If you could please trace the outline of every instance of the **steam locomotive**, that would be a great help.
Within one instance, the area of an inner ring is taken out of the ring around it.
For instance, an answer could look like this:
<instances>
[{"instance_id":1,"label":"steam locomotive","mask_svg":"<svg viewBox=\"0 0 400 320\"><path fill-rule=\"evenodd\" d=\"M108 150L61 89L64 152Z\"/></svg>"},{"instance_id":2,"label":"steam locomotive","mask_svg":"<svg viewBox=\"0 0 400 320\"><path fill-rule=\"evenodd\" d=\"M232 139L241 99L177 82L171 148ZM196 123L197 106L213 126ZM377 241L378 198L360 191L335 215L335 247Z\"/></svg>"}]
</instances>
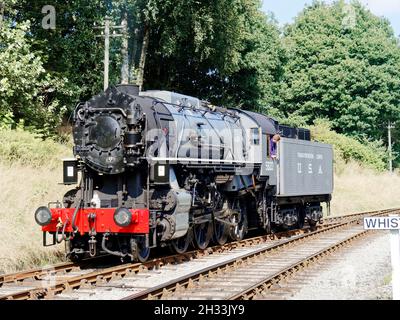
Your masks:
<instances>
[{"instance_id":1,"label":"steam locomotive","mask_svg":"<svg viewBox=\"0 0 400 320\"><path fill-rule=\"evenodd\" d=\"M51 203L36 210L35 217L43 232L43 244L47 246L66 241L67 255L71 260L78 260L86 256L109 254L134 261L146 261L152 248L168 246L177 253L184 253L190 245L204 250L210 243L223 244L231 239L240 240L251 230L262 230L267 233L277 229L302 228L306 220L311 225L317 224L322 217L322 203L329 205L333 188L333 151L330 145L310 141L309 130L282 126L276 121L264 115L244 110L217 107L196 98L166 91L140 91L136 86L120 85L111 88L76 107L73 118L74 158L63 160L64 184L77 186L65 194L62 202Z\"/></svg>"}]
</instances>

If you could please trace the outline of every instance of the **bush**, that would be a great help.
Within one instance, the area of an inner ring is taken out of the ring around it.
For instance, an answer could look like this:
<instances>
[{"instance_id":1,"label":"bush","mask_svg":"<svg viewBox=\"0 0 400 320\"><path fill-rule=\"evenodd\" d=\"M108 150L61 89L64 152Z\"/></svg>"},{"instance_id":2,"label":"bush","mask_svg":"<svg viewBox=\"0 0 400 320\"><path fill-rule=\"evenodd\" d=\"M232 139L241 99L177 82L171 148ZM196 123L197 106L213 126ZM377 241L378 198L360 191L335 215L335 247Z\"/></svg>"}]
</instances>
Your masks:
<instances>
[{"instance_id":1,"label":"bush","mask_svg":"<svg viewBox=\"0 0 400 320\"><path fill-rule=\"evenodd\" d=\"M313 126L309 127L311 131L312 139L322 142L332 144L334 148L336 168L337 172L344 168L340 164L346 164L352 160L371 168L381 171L386 170L386 163L388 159L388 156L382 142L370 141L367 140L359 141L353 138L334 132L331 128L330 123L326 120L320 120L315 121Z\"/></svg>"},{"instance_id":2,"label":"bush","mask_svg":"<svg viewBox=\"0 0 400 320\"><path fill-rule=\"evenodd\" d=\"M56 168L60 163L60 159L63 157L67 157L72 155L72 146L58 143L51 139L43 140L40 135L17 129L19 130L0 129L0 162L11 165L12 164L19 164L25 166L25 165L36 168L44 166L51 168Z\"/></svg>"}]
</instances>

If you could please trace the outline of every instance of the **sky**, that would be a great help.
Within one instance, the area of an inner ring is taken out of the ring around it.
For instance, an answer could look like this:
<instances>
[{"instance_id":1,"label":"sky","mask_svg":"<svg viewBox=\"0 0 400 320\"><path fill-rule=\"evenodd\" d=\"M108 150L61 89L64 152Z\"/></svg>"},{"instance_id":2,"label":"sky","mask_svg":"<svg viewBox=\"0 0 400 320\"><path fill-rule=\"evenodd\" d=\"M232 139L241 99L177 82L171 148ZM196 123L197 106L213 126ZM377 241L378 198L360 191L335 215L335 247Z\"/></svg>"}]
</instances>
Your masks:
<instances>
[{"instance_id":1,"label":"sky","mask_svg":"<svg viewBox=\"0 0 400 320\"><path fill-rule=\"evenodd\" d=\"M294 17L303 9L306 4L311 4L313 0L263 0L263 11L268 12L268 11L273 12L276 18L281 25L292 22ZM395 31L395 35L400 35L400 0L360 0L360 2L364 4L377 16L383 16L389 19ZM330 3L334 0L328 0L324 2Z\"/></svg>"}]
</instances>

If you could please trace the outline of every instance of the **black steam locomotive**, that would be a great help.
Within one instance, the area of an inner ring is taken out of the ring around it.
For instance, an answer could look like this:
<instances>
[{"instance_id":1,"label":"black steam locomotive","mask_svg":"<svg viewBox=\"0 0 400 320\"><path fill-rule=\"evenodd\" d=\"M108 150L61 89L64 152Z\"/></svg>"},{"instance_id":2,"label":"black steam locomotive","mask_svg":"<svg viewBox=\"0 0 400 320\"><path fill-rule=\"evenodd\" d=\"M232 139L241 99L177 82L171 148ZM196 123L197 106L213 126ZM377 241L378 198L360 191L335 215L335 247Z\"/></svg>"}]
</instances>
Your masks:
<instances>
[{"instance_id":1,"label":"black steam locomotive","mask_svg":"<svg viewBox=\"0 0 400 320\"><path fill-rule=\"evenodd\" d=\"M86 102L78 105L74 113L74 158L64 160L64 183L78 186L66 194L62 201L37 209L35 219L42 227L44 246L67 241L67 255L75 261L86 255L94 256L106 253L137 261L144 261L149 257L150 249L159 246L168 246L178 253L186 251L191 243L198 248L206 248L211 242L221 244L231 239L242 239L250 229L262 229L269 233L272 229L302 227L305 221L314 226L322 217L321 202L329 204L333 187L332 146L312 141L308 130L281 126L274 120L264 115L248 111L217 107L195 98L165 91L153 91L139 92L138 87L121 85L112 88Z\"/></svg>"}]
</instances>

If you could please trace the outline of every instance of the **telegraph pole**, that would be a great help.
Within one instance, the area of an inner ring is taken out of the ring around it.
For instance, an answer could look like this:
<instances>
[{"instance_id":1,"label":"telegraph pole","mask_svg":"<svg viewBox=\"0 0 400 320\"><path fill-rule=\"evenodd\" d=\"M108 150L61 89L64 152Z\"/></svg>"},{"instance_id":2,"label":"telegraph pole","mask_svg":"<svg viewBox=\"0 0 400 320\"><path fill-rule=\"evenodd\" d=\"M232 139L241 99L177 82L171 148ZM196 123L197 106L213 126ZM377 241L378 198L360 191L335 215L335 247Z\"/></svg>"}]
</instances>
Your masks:
<instances>
[{"instance_id":1,"label":"telegraph pole","mask_svg":"<svg viewBox=\"0 0 400 320\"><path fill-rule=\"evenodd\" d=\"M104 90L105 92L109 85L109 59L110 39L110 19L106 17L105 22L104 32L105 44L104 65Z\"/></svg>"},{"instance_id":2,"label":"telegraph pole","mask_svg":"<svg viewBox=\"0 0 400 320\"><path fill-rule=\"evenodd\" d=\"M393 170L393 166L392 161L393 161L392 154L392 142L391 129L393 129L395 128L394 124L393 126L389 120L388 125L388 143L389 161L389 170L392 174Z\"/></svg>"},{"instance_id":3,"label":"telegraph pole","mask_svg":"<svg viewBox=\"0 0 400 320\"><path fill-rule=\"evenodd\" d=\"M111 33L112 29L121 29L124 27L122 26L115 26L111 25L111 20L108 16L105 19L104 25L100 27L94 27L94 29L101 29L102 31L102 35L96 37L101 37L105 39L105 43L104 64L104 91L106 91L109 86L109 73L110 53L110 38L122 37L124 35L120 34L116 34L115 30Z\"/></svg>"}]
</instances>

